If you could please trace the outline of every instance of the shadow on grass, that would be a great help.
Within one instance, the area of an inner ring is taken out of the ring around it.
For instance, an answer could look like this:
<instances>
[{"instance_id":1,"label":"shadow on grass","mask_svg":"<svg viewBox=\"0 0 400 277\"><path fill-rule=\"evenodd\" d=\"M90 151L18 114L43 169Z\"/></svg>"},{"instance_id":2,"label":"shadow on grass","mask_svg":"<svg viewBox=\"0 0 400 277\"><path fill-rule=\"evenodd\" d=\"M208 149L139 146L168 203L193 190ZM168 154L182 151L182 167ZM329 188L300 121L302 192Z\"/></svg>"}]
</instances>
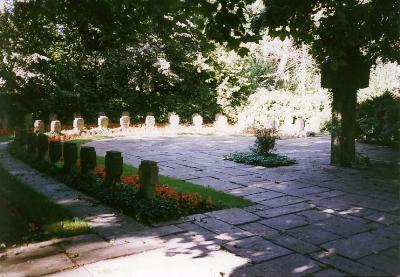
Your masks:
<instances>
[{"instance_id":1,"label":"shadow on grass","mask_svg":"<svg viewBox=\"0 0 400 277\"><path fill-rule=\"evenodd\" d=\"M66 209L52 202L47 198L39 194L20 182L1 167L0 168L0 243L4 246L19 244L32 241L38 241L45 240L49 238L71 236L89 232L89 226L83 221L73 217Z\"/></svg>"}]
</instances>

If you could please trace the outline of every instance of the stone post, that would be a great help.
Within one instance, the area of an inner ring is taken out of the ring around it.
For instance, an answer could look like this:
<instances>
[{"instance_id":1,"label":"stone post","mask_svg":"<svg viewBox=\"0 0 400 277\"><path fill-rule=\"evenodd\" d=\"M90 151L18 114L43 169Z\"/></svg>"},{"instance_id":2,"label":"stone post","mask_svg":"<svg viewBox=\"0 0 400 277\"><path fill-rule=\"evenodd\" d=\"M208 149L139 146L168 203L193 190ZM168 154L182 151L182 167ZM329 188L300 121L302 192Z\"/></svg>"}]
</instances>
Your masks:
<instances>
[{"instance_id":1,"label":"stone post","mask_svg":"<svg viewBox=\"0 0 400 277\"><path fill-rule=\"evenodd\" d=\"M107 151L106 153L105 160L106 180L105 180L108 185L112 185L120 181L123 169L123 159L120 151Z\"/></svg>"},{"instance_id":2,"label":"stone post","mask_svg":"<svg viewBox=\"0 0 400 277\"><path fill-rule=\"evenodd\" d=\"M192 122L193 126L197 129L201 129L202 128L203 120L202 116L201 115L196 113L192 115Z\"/></svg>"},{"instance_id":3,"label":"stone post","mask_svg":"<svg viewBox=\"0 0 400 277\"><path fill-rule=\"evenodd\" d=\"M27 138L27 142L28 148L27 146L28 153L34 155L36 154L37 146L37 135L34 133L28 133Z\"/></svg>"},{"instance_id":4,"label":"stone post","mask_svg":"<svg viewBox=\"0 0 400 277\"><path fill-rule=\"evenodd\" d=\"M295 128L297 132L299 132L304 131L305 125L304 119L302 118L297 118L295 122Z\"/></svg>"},{"instance_id":5,"label":"stone post","mask_svg":"<svg viewBox=\"0 0 400 277\"><path fill-rule=\"evenodd\" d=\"M66 142L63 143L63 152L64 166L63 168L65 172L68 172L75 167L77 162L78 156L77 157L78 152L77 144L75 143L66 141Z\"/></svg>"},{"instance_id":6,"label":"stone post","mask_svg":"<svg viewBox=\"0 0 400 277\"><path fill-rule=\"evenodd\" d=\"M147 199L151 199L155 198L155 188L159 181L158 172L159 174L159 169L156 162L154 161L147 160L143 160L140 165L139 168L139 175L140 193L143 197Z\"/></svg>"},{"instance_id":7,"label":"stone post","mask_svg":"<svg viewBox=\"0 0 400 277\"><path fill-rule=\"evenodd\" d=\"M62 145L60 141L50 141L49 146L49 158L52 163L55 163L59 161L62 155Z\"/></svg>"},{"instance_id":8,"label":"stone post","mask_svg":"<svg viewBox=\"0 0 400 277\"><path fill-rule=\"evenodd\" d=\"M15 130L15 142L20 146L25 147L27 145L28 141L28 133L26 129L24 128L19 128Z\"/></svg>"},{"instance_id":9,"label":"stone post","mask_svg":"<svg viewBox=\"0 0 400 277\"><path fill-rule=\"evenodd\" d=\"M81 171L84 174L89 174L94 172L96 167L96 152L94 147L84 146L82 146L80 150Z\"/></svg>"},{"instance_id":10,"label":"stone post","mask_svg":"<svg viewBox=\"0 0 400 277\"><path fill-rule=\"evenodd\" d=\"M81 132L82 130L83 132L84 126L84 119L80 117L79 118L75 118L73 122L73 130Z\"/></svg>"},{"instance_id":11,"label":"stone post","mask_svg":"<svg viewBox=\"0 0 400 277\"><path fill-rule=\"evenodd\" d=\"M37 137L37 147L38 159L40 160L44 160L46 157L49 150L48 136L44 134L38 134Z\"/></svg>"},{"instance_id":12,"label":"stone post","mask_svg":"<svg viewBox=\"0 0 400 277\"><path fill-rule=\"evenodd\" d=\"M224 131L228 127L228 123L227 118L225 115L221 114L216 114L214 124L213 123L214 128L215 128L220 131Z\"/></svg>"},{"instance_id":13,"label":"stone post","mask_svg":"<svg viewBox=\"0 0 400 277\"><path fill-rule=\"evenodd\" d=\"M43 134L45 131L45 126L42 120L35 120L34 123L34 133L41 134Z\"/></svg>"},{"instance_id":14,"label":"stone post","mask_svg":"<svg viewBox=\"0 0 400 277\"><path fill-rule=\"evenodd\" d=\"M155 125L156 121L154 116L152 115L148 115L147 117L146 115L145 124L146 128L150 128L151 129L155 127Z\"/></svg>"},{"instance_id":15,"label":"stone post","mask_svg":"<svg viewBox=\"0 0 400 277\"><path fill-rule=\"evenodd\" d=\"M107 116L99 116L98 121L98 128L102 129L106 129L108 128L109 120Z\"/></svg>"},{"instance_id":16,"label":"stone post","mask_svg":"<svg viewBox=\"0 0 400 277\"><path fill-rule=\"evenodd\" d=\"M53 120L55 121L51 121L50 127L50 131L54 133L60 134L61 132L61 122L57 120Z\"/></svg>"},{"instance_id":17,"label":"stone post","mask_svg":"<svg viewBox=\"0 0 400 277\"><path fill-rule=\"evenodd\" d=\"M32 113L29 113L24 116L24 123L25 129L29 131L29 129L30 131L33 125L33 117Z\"/></svg>"},{"instance_id":18,"label":"stone post","mask_svg":"<svg viewBox=\"0 0 400 277\"><path fill-rule=\"evenodd\" d=\"M121 116L120 121L120 127L123 129L128 129L130 124L130 117L125 115L126 116Z\"/></svg>"},{"instance_id":19,"label":"stone post","mask_svg":"<svg viewBox=\"0 0 400 277\"><path fill-rule=\"evenodd\" d=\"M176 114L175 113L171 113L169 116L169 127L173 129L175 129L179 128L180 121L180 117Z\"/></svg>"}]
</instances>

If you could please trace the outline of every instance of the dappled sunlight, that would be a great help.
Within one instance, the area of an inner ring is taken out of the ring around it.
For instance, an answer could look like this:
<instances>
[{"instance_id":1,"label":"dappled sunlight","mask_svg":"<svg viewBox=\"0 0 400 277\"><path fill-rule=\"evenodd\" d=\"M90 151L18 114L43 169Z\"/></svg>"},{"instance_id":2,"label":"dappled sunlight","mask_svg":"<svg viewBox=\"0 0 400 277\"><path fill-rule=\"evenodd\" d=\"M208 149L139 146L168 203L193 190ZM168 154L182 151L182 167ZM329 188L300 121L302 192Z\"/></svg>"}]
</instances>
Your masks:
<instances>
[{"instance_id":1,"label":"dappled sunlight","mask_svg":"<svg viewBox=\"0 0 400 277\"><path fill-rule=\"evenodd\" d=\"M302 265L304 266L297 267L291 271L293 272L291 273L295 273L296 274L304 272L316 266L314 265Z\"/></svg>"}]
</instances>

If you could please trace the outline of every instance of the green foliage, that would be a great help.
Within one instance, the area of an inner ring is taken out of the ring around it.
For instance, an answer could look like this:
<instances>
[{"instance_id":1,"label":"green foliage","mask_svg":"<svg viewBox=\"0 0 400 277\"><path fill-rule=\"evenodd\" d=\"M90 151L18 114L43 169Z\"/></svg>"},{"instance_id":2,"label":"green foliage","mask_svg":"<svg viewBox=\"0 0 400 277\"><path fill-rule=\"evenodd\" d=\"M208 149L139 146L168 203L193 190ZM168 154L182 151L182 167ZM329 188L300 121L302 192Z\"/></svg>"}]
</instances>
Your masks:
<instances>
[{"instance_id":1,"label":"green foliage","mask_svg":"<svg viewBox=\"0 0 400 277\"><path fill-rule=\"evenodd\" d=\"M358 108L357 122L359 126L359 137L367 141L381 143L386 145L399 146L400 142L400 98L388 92L380 96L367 100L359 105Z\"/></svg>"},{"instance_id":2,"label":"green foliage","mask_svg":"<svg viewBox=\"0 0 400 277\"><path fill-rule=\"evenodd\" d=\"M255 153L261 155L267 155L274 149L276 140L276 131L273 129L257 129L255 133L256 140L253 147L250 149Z\"/></svg>"},{"instance_id":3,"label":"green foliage","mask_svg":"<svg viewBox=\"0 0 400 277\"><path fill-rule=\"evenodd\" d=\"M287 157L288 156L280 155L275 153L271 153L275 146L276 134L274 129L268 129L264 128L256 130L255 137L256 135L256 140L254 144L248 152L235 152L224 156L224 159L233 161L239 163L268 167L274 167L285 166L296 163L296 161Z\"/></svg>"},{"instance_id":4,"label":"green foliage","mask_svg":"<svg viewBox=\"0 0 400 277\"><path fill-rule=\"evenodd\" d=\"M100 0L95 3L85 0L78 3L64 0L29 1L12 1L12 7L0 12L0 85L1 101L15 122L21 122L24 112L34 112L35 116L46 120L49 113L56 112L62 122L70 122L73 112L80 111L87 122L94 122L98 112L105 112L113 122L118 119L122 111L129 110L134 116L134 120L138 121L149 112L153 112L159 120L165 120L169 112L179 112L183 120L189 119L192 113L205 111L205 120L210 120L218 109L214 89L215 85L208 82L210 75L206 72L198 72L194 62L198 54L205 53L213 49L214 41L224 43L229 47L238 49L242 39L248 37L248 30L244 24L246 20L246 5L252 1L247 0L231 1L179 1L175 0L159 1L120 1Z\"/></svg>"},{"instance_id":5,"label":"green foliage","mask_svg":"<svg viewBox=\"0 0 400 277\"><path fill-rule=\"evenodd\" d=\"M384 1L379 0L363 1L348 0L340 1L321 0L315 1L269 0L264 2L265 9L258 18L253 21L253 27L257 29L268 27L272 36L285 37L292 37L299 44L305 43L311 46L311 52L318 62L323 63L328 56L333 61L332 66L336 68L348 62L349 53L356 49L362 49L366 59L373 63L380 57L385 60L400 61L399 45L400 39L398 32L398 26L400 22L400 12L399 8L400 2L396 0Z\"/></svg>"},{"instance_id":6,"label":"green foliage","mask_svg":"<svg viewBox=\"0 0 400 277\"><path fill-rule=\"evenodd\" d=\"M281 155L273 153L263 154L263 155L252 152L235 152L224 156L224 159L233 161L238 163L242 163L252 165L268 167L274 167L285 166L290 165L296 163L295 160L291 159L286 156Z\"/></svg>"}]
</instances>

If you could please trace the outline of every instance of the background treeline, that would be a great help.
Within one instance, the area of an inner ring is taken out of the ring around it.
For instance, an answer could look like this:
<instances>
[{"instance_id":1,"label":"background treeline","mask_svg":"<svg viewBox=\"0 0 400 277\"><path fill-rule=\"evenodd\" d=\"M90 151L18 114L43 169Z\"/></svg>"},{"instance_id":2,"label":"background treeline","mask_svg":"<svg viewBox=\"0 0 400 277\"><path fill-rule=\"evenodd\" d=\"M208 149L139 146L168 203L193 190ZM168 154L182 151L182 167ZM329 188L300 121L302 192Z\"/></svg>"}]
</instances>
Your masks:
<instances>
[{"instance_id":1,"label":"background treeline","mask_svg":"<svg viewBox=\"0 0 400 277\"><path fill-rule=\"evenodd\" d=\"M183 6L182 1L112 1L108 0L88 1L59 0L55 1L27 1L19 2L7 1L0 14L0 117L8 115L12 124L21 122L24 114L30 112L47 121L49 113L56 113L63 122L70 123L74 112L80 112L87 122L94 122L99 112L105 112L112 121L117 121L122 111L130 111L134 121L140 122L147 113L153 113L159 121L167 120L168 113L175 112L180 115L183 121L190 121L192 113L201 113L207 121L212 121L216 113L223 112L234 122L240 116L250 123L268 123L272 118L282 121L286 116L301 117L307 121L317 117L325 126L330 117L330 96L328 91L320 87L320 74L305 45L295 47L290 39L272 39L266 33L256 42L242 43L241 47L231 47L238 43L226 35L229 25L239 24L237 17L229 17L229 13L223 14L217 3L202 1L190 1ZM359 92L359 102L386 94L383 100L368 100L362 109L376 109L376 104L367 104L383 101L381 115L386 121L369 118L374 112L360 112L360 134L364 137L383 132L375 129L391 130L391 140L398 135L398 101L400 85L400 70L398 64L379 64L371 72L370 87ZM242 17L247 18L259 8L253 4ZM233 35L246 42L246 30ZM377 124L389 124L390 127L376 127ZM247 1L237 1L239 5L245 5Z\"/></svg>"}]
</instances>

